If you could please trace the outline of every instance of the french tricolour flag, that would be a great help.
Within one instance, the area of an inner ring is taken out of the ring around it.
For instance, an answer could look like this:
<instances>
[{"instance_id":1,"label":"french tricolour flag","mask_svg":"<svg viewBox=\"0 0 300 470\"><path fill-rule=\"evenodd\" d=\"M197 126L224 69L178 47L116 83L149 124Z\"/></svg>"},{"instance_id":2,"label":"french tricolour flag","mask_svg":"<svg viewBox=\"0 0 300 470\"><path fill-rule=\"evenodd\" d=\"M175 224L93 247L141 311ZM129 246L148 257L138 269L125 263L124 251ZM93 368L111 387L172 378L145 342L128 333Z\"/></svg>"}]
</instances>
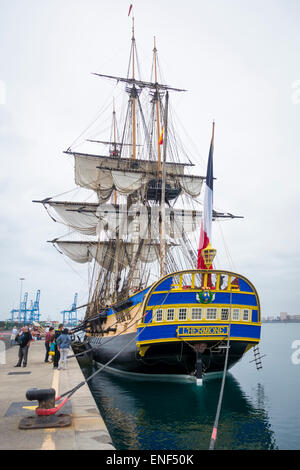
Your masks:
<instances>
[{"instance_id":1,"label":"french tricolour flag","mask_svg":"<svg viewBox=\"0 0 300 470\"><path fill-rule=\"evenodd\" d=\"M213 162L214 140L214 131L215 123L213 123L212 137L211 142L209 155L207 169L205 190L204 201L204 208L202 221L201 226L201 230L199 247L198 252L197 269L206 269L201 253L202 249L206 248L211 241L212 218L213 206ZM212 269L212 267L209 268Z\"/></svg>"}]
</instances>

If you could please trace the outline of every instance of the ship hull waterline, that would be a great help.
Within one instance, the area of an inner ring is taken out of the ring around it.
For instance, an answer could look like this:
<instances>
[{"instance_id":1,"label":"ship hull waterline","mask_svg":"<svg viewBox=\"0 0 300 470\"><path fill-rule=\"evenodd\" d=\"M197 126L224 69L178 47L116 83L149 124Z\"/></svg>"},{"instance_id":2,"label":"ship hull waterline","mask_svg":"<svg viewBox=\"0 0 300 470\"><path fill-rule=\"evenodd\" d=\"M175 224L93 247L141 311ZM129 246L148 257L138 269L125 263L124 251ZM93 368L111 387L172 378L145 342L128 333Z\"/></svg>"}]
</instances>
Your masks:
<instances>
[{"instance_id":1,"label":"ship hull waterline","mask_svg":"<svg viewBox=\"0 0 300 470\"><path fill-rule=\"evenodd\" d=\"M121 335L112 341L111 338L101 338L101 345L91 338L87 341L91 357L97 365L103 366L111 361L115 355L119 355L104 369L108 372L127 376L128 378L148 380L167 381L196 381L196 373L197 353L194 349L194 346L203 344L203 341L191 341L189 344L183 341L152 344L149 348L144 357L140 357L138 348L136 346L136 333L130 333L125 335ZM214 340L210 341L206 341L207 349L201 354L201 358L203 365L203 378L211 377L223 372L226 352L226 344L225 340L220 346L220 340ZM232 341L229 348L227 369L233 367L243 356L246 351L258 342L250 343L246 341Z\"/></svg>"}]
</instances>

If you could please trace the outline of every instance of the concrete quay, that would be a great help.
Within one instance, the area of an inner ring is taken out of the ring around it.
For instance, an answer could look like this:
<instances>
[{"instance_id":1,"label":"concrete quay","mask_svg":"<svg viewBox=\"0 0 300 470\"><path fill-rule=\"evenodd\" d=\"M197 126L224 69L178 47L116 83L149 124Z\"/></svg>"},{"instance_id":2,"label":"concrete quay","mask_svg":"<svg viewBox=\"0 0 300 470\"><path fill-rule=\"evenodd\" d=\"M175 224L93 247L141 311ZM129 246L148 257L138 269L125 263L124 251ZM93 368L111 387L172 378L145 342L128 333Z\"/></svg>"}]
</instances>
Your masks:
<instances>
[{"instance_id":1,"label":"concrete quay","mask_svg":"<svg viewBox=\"0 0 300 470\"><path fill-rule=\"evenodd\" d=\"M34 416L37 402L28 402L25 395L29 388L54 388L57 396L71 389L85 379L75 358L69 359L67 369L63 370L53 369L52 365L44 362L45 350L44 341L37 341L31 343L28 355L28 363L26 368L22 367L15 368L18 358L19 345L9 348L1 355L0 370L0 450L115 450L105 424L99 412L96 404L87 384L83 385L71 398L61 410L61 414L71 414L71 426L59 428L20 430L18 426L21 419L27 416Z\"/></svg>"}]
</instances>

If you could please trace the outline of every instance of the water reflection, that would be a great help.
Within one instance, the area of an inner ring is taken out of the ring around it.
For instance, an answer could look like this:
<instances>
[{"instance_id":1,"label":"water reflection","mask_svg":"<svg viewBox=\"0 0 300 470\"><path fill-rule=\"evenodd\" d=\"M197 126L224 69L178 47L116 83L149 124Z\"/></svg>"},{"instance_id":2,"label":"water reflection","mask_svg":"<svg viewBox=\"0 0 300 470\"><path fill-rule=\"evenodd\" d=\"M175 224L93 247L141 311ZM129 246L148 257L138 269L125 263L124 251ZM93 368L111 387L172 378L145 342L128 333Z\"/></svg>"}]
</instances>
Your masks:
<instances>
[{"instance_id":1,"label":"water reflection","mask_svg":"<svg viewBox=\"0 0 300 470\"><path fill-rule=\"evenodd\" d=\"M210 437L215 416L221 382L221 378L207 380L201 388L189 383L177 383L138 381L118 377L101 371L90 383L91 390L110 433L114 444L117 449L175 450L193 450L208 449ZM263 386L257 383L256 404L251 403L250 398L245 395L236 379L229 373L226 382L216 449L273 449L277 448L267 413L264 406L265 399ZM94 370L90 367L83 370L86 376Z\"/></svg>"}]
</instances>

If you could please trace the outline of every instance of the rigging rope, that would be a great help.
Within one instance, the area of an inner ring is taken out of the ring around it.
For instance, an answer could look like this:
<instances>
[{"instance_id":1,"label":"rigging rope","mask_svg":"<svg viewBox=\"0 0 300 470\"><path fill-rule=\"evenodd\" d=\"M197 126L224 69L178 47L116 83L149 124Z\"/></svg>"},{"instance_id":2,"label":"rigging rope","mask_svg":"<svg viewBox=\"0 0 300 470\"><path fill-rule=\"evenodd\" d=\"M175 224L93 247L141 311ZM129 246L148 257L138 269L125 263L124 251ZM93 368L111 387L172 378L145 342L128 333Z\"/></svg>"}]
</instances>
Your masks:
<instances>
[{"instance_id":1,"label":"rigging rope","mask_svg":"<svg viewBox=\"0 0 300 470\"><path fill-rule=\"evenodd\" d=\"M100 115L104 112L105 112L109 105L110 107L111 105L111 93L109 93L109 95L107 99L104 103L100 109L97 113L95 117L92 121L80 134L69 147L69 150L76 145L77 146L78 146L78 142L79 140L87 131L98 119ZM116 88L118 83L115 84L114 89ZM109 100L109 104L108 102Z\"/></svg>"},{"instance_id":2,"label":"rigging rope","mask_svg":"<svg viewBox=\"0 0 300 470\"><path fill-rule=\"evenodd\" d=\"M231 270L236 271L236 268L230 253L228 246L227 246L223 231L220 223L218 222L221 222L217 220L218 224L217 225L219 228L221 235L221 236L225 250L226 254L228 258L229 264L231 268Z\"/></svg>"}]
</instances>

